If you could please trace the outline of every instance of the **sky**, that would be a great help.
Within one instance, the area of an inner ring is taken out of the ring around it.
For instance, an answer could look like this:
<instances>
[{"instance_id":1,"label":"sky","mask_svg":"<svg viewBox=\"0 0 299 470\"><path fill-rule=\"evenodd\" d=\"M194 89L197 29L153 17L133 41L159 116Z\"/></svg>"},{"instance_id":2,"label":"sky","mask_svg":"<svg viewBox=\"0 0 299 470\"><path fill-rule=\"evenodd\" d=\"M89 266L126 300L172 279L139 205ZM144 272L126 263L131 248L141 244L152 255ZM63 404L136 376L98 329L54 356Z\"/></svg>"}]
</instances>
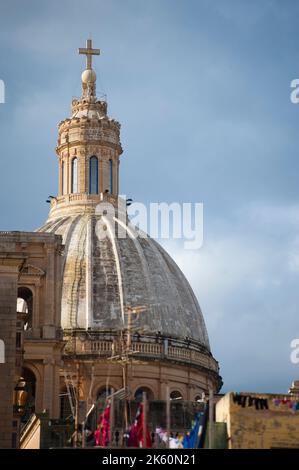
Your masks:
<instances>
[{"instance_id":1,"label":"sky","mask_svg":"<svg viewBox=\"0 0 299 470\"><path fill-rule=\"evenodd\" d=\"M107 95L110 116L121 122L121 138L124 152L121 158L121 193L146 204L153 202L204 202L204 244L198 251L185 250L182 241L162 240L163 245L181 267L194 289L206 320L212 351L219 363L224 383L223 390L286 393L293 379L299 379L299 365L290 362L290 342L299 336L299 162L298 158L299 106L290 101L290 82L299 76L299 3L295 0L161 0L90 0L86 3L80 1L0 0L0 76L6 87L6 102L0 106L0 230L34 230L46 220L48 211L47 196L57 194L57 158L55 154L58 122L69 116L71 99L81 94L80 74L84 67L84 59L77 54L77 48L85 46L86 39L91 36L95 47L99 47L103 53L95 61L99 91Z\"/></svg>"}]
</instances>

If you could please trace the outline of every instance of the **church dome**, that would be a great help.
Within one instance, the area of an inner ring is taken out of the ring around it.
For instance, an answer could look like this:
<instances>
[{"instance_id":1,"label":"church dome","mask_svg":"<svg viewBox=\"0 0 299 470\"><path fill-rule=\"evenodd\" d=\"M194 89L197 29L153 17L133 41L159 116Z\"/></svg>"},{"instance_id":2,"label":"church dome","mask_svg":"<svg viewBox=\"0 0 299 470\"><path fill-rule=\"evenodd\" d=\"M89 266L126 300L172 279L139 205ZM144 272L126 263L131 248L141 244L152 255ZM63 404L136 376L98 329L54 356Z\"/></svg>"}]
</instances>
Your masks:
<instances>
[{"instance_id":1,"label":"church dome","mask_svg":"<svg viewBox=\"0 0 299 470\"><path fill-rule=\"evenodd\" d=\"M121 330L127 322L125 311L128 306L144 306L143 311L135 319L134 330L144 333L159 334L164 336L184 339L191 338L209 350L209 341L202 313L192 289L182 272L173 260L157 242L150 238L141 238L134 227L115 218L115 230L124 229L125 237L114 237L112 224L106 217L107 235L103 240L97 236L97 225L101 216L94 213L80 213L51 219L38 231L54 233L62 235L65 248L63 267L63 277L61 314L62 328L67 329L82 329Z\"/></svg>"},{"instance_id":2,"label":"church dome","mask_svg":"<svg viewBox=\"0 0 299 470\"><path fill-rule=\"evenodd\" d=\"M95 367L85 371L87 383L94 374L97 378L99 387L106 383L111 369L118 382L111 385L116 389L126 387L127 379L122 366L110 362L132 358L132 387L143 385L153 390L156 397L164 397L166 392L166 382L190 399L195 399L196 391L218 390L222 383L219 374L219 365L211 353L208 336L202 313L196 298L186 278L174 261L160 245L131 224L127 212L127 200L120 198L119 182L120 168L123 151L120 139L120 123L107 115L107 101L97 100L95 76L92 71L92 57L99 54L101 50L92 48L92 41L88 40L85 48L80 48L78 53L87 55L86 69L82 77L82 98L72 100L71 115L59 123L56 153L58 158L59 174L58 195L50 197L50 213L47 221L38 231L61 235L64 248L60 275L62 288L61 301L61 323L65 345L63 359L72 368L76 357L85 362L85 367Z\"/></svg>"}]
</instances>

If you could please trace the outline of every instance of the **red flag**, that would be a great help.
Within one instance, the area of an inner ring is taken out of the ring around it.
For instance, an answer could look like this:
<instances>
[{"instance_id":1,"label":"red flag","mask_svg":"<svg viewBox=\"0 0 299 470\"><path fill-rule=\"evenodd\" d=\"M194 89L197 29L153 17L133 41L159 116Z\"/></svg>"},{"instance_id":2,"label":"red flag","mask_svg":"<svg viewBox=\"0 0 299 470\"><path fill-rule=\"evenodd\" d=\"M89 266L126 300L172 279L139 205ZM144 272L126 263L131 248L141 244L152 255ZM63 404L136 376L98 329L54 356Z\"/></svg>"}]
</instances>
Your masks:
<instances>
[{"instance_id":1,"label":"red flag","mask_svg":"<svg viewBox=\"0 0 299 470\"><path fill-rule=\"evenodd\" d=\"M131 427L130 434L128 442L128 447L142 447L151 448L152 444L150 434L148 428L146 430L146 446L144 446L144 435L143 431L144 425L144 413L143 404L139 404L139 405L134 422Z\"/></svg>"},{"instance_id":2,"label":"red flag","mask_svg":"<svg viewBox=\"0 0 299 470\"><path fill-rule=\"evenodd\" d=\"M105 408L103 412L100 416L100 421L97 429L94 434L96 443L97 446L108 447L110 440L110 402Z\"/></svg>"}]
</instances>

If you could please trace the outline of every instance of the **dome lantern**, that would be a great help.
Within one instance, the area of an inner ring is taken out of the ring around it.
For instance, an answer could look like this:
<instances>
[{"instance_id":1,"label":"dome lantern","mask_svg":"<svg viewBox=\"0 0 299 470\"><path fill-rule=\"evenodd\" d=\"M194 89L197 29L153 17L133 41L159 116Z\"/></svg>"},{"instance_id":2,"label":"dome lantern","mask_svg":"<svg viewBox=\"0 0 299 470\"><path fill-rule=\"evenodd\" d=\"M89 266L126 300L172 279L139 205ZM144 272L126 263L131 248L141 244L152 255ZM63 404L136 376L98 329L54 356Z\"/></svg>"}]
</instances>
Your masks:
<instances>
[{"instance_id":1,"label":"dome lantern","mask_svg":"<svg viewBox=\"0 0 299 470\"><path fill-rule=\"evenodd\" d=\"M84 206L87 210L104 199L116 205L119 192L119 158L122 153L122 149L120 141L120 124L107 116L107 100L98 100L96 96L96 73L92 67L92 56L100 54L100 49L92 49L92 43L90 39L86 42L86 48L79 48L78 53L86 55L86 67L81 76L83 90L81 98L72 100L71 117L67 118L59 123L59 130L58 143L56 150L59 162L59 186L58 197L52 199L50 215L71 213L72 209L80 211Z\"/></svg>"}]
</instances>

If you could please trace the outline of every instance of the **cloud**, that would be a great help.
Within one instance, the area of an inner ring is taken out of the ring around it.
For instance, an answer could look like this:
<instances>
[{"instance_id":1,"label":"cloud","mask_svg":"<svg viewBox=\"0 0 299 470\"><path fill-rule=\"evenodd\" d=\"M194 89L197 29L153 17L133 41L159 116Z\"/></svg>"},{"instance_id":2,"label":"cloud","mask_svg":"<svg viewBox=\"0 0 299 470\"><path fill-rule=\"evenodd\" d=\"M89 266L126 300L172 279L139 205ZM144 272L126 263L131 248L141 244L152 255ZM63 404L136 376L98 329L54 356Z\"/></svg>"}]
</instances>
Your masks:
<instances>
[{"instance_id":1,"label":"cloud","mask_svg":"<svg viewBox=\"0 0 299 470\"><path fill-rule=\"evenodd\" d=\"M299 206L274 206L256 203L242 209L230 218L235 221L229 224L227 219L206 222L206 224L217 225L217 231L213 230L210 236L206 235L204 246L197 253L186 250L178 243L164 241L163 245L174 258L189 280L199 300L207 325L213 352L220 363L226 390L233 388L285 392L298 373L290 361L290 341L299 334L298 316L299 249L298 236L299 222L298 218Z\"/></svg>"},{"instance_id":2,"label":"cloud","mask_svg":"<svg viewBox=\"0 0 299 470\"><path fill-rule=\"evenodd\" d=\"M298 75L298 7L293 1L227 0L190 0L187 6L179 0L142 2L135 0L90 1L84 10L78 0L44 2L28 0L25 8L19 8L20 0L12 0L2 6L0 22L1 53L0 57L1 73L7 87L7 101L0 108L1 130L0 208L2 229L32 230L46 220L48 208L44 200L57 189L57 163L54 149L57 137L57 123L68 116L72 95L80 95L80 73L84 64L76 51L91 33L95 46L103 50L95 65L108 97L109 115L121 121L124 153L121 159L121 191L136 201L203 201L205 205L205 244L199 253L184 252L180 244L168 243L167 247L186 273L200 301L208 326L213 350L221 365L226 387L277 390L285 390L297 372L289 364L289 341L298 334L298 274L299 270L298 209L298 108L289 101L290 81Z\"/></svg>"}]
</instances>

